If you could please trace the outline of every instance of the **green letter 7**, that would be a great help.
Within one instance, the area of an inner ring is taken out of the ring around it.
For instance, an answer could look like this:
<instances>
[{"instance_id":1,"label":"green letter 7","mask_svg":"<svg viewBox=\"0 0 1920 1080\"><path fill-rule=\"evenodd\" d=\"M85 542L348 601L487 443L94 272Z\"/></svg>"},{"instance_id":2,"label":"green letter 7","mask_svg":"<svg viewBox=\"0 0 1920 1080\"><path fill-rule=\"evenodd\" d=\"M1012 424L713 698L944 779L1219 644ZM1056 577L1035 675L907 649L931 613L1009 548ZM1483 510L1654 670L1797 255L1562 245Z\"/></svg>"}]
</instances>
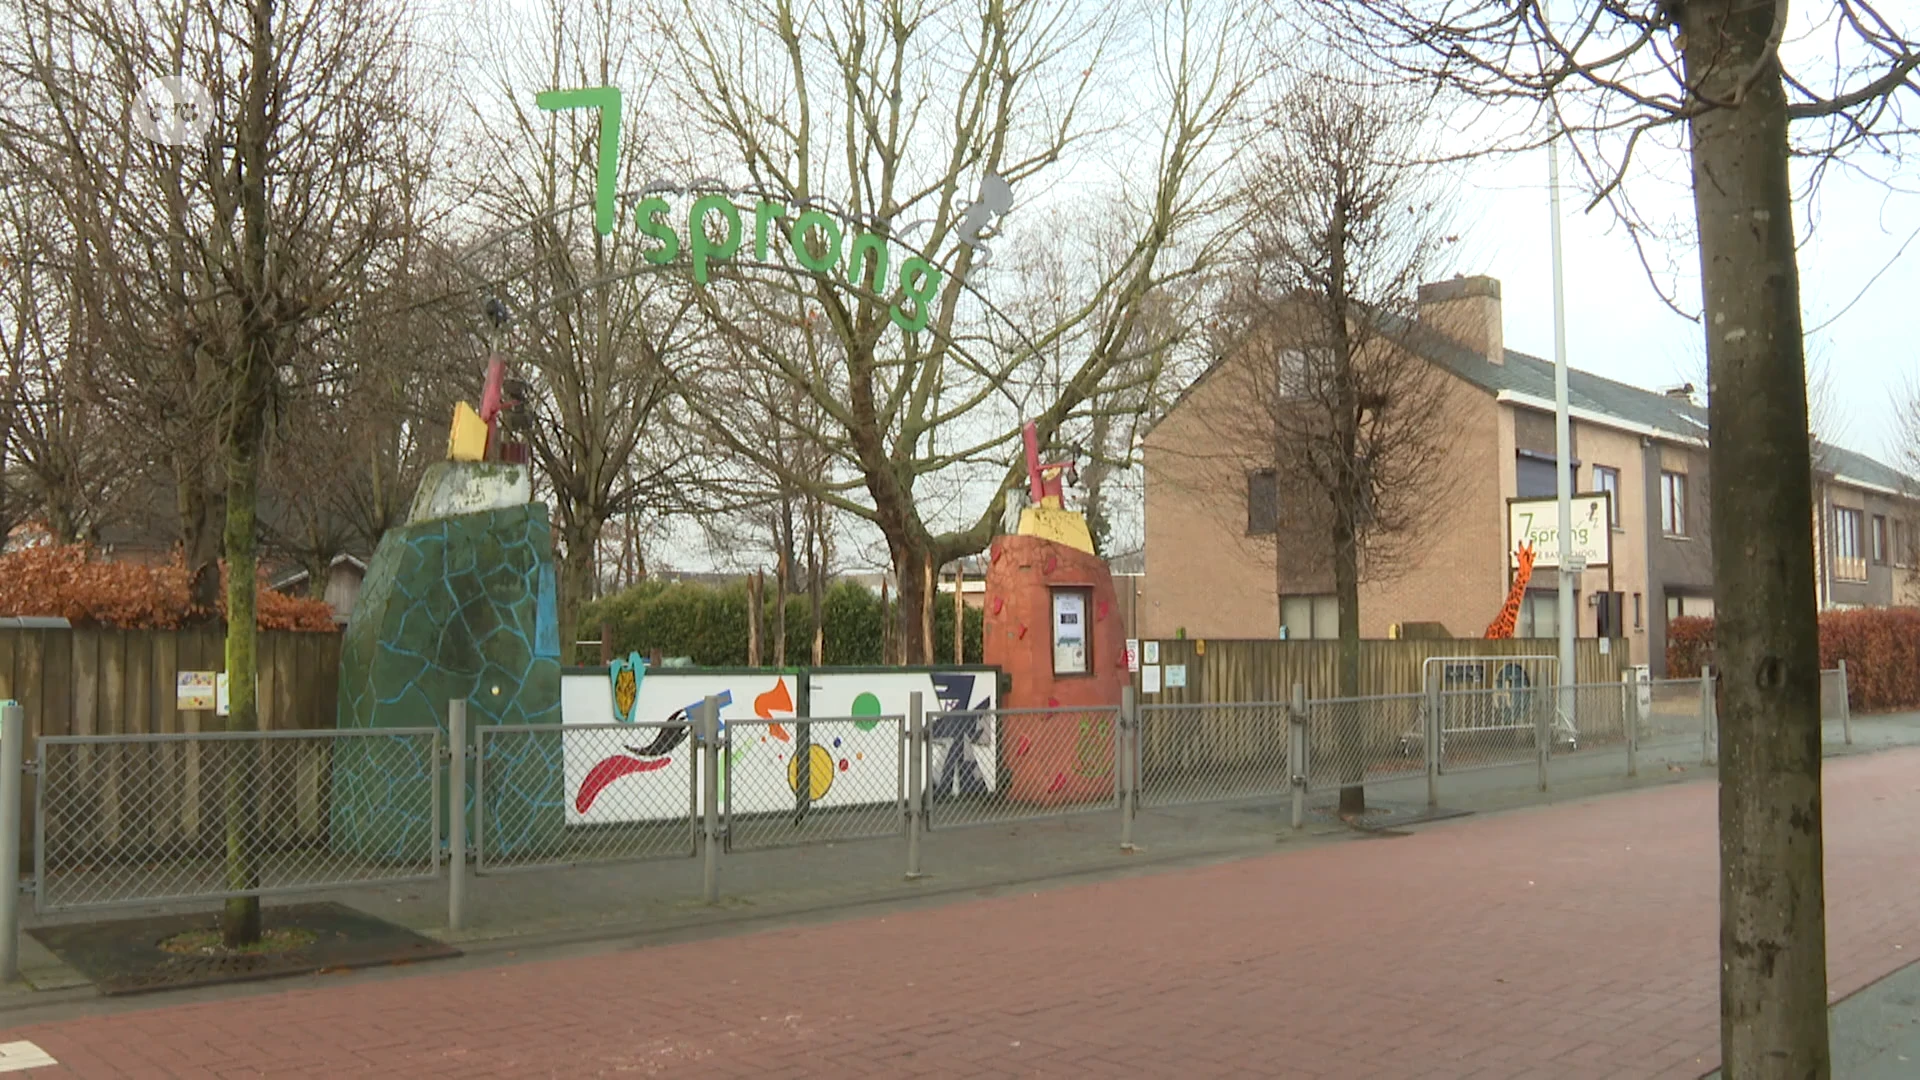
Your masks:
<instances>
[{"instance_id":1,"label":"green letter 7","mask_svg":"<svg viewBox=\"0 0 1920 1080\"><path fill-rule=\"evenodd\" d=\"M536 106L543 110L550 111L578 108L596 108L600 109L599 122L598 157L595 190L596 229L602 235L611 234L614 221L614 207L621 114L621 93L617 87L604 86L593 88L543 91L536 95Z\"/></svg>"}]
</instances>

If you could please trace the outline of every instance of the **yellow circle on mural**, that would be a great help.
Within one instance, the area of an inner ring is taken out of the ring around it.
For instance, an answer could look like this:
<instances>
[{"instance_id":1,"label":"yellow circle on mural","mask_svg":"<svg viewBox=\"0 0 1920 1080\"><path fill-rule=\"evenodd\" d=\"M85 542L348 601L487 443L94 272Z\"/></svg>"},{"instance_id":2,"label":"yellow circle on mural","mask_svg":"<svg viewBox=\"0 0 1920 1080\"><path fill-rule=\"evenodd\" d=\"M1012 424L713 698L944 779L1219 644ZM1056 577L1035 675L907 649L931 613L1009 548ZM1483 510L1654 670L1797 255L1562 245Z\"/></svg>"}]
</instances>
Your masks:
<instances>
[{"instance_id":1,"label":"yellow circle on mural","mask_svg":"<svg viewBox=\"0 0 1920 1080\"><path fill-rule=\"evenodd\" d=\"M834 763L831 753L825 748L816 744L809 747L809 801L818 801L824 797L832 785L834 774ZM799 789L799 760L797 756L789 759L788 776L790 789L797 793Z\"/></svg>"}]
</instances>

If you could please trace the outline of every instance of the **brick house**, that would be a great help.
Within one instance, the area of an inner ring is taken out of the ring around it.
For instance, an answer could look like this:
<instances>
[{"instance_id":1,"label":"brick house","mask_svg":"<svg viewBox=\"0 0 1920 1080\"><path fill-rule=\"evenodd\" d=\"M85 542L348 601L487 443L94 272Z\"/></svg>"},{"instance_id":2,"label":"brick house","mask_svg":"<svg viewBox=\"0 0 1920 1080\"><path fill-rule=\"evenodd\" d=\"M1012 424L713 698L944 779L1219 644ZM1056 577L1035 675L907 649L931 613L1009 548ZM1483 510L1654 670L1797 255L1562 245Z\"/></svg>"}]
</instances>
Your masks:
<instances>
[{"instance_id":1,"label":"brick house","mask_svg":"<svg viewBox=\"0 0 1920 1080\"><path fill-rule=\"evenodd\" d=\"M1445 374L1435 381L1447 432L1430 510L1392 560L1361 568L1361 635L1382 638L1406 623L1439 623L1454 636L1477 637L1497 613L1511 584L1507 500L1555 495L1554 374L1552 362L1504 348L1499 281L1477 276L1421 286L1417 321L1393 328L1391 348L1405 349ZM1322 539L1289 528L1287 508L1302 489L1275 474L1257 433L1262 422L1234 372L1249 362L1239 354L1220 360L1194 383L1145 439L1145 576L1139 587L1138 632L1142 637L1334 637L1337 611ZM1611 494L1612 565L1575 574L1577 635L1625 638L1633 661L1663 673L1667 620L1713 612L1706 411L1687 386L1662 394L1573 369L1568 376L1575 491ZM1918 599L1914 553L1920 542L1913 481L1866 456L1816 443L1816 534L1823 606L1881 605ZM1557 634L1557 570L1536 570L1519 614L1517 636L1550 638Z\"/></svg>"}]
</instances>

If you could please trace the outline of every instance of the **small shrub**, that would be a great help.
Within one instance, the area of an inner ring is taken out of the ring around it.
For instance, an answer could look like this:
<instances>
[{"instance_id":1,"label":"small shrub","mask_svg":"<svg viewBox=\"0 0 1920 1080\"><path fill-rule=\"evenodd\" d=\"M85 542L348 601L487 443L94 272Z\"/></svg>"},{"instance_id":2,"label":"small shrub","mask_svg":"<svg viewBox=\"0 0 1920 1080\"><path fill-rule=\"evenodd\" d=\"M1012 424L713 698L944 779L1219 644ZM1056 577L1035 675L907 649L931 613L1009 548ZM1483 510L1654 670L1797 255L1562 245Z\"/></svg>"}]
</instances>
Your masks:
<instances>
[{"instance_id":1,"label":"small shrub","mask_svg":"<svg viewBox=\"0 0 1920 1080\"><path fill-rule=\"evenodd\" d=\"M154 565L97 559L87 545L42 545L0 555L0 615L63 617L76 626L98 626L131 629L174 629L205 616L188 603L188 574L179 556L168 564ZM324 632L336 630L331 609L324 601L290 596L268 589L262 581L258 589L256 622L259 629ZM222 565L222 591L215 614L224 616L225 569Z\"/></svg>"}]
</instances>

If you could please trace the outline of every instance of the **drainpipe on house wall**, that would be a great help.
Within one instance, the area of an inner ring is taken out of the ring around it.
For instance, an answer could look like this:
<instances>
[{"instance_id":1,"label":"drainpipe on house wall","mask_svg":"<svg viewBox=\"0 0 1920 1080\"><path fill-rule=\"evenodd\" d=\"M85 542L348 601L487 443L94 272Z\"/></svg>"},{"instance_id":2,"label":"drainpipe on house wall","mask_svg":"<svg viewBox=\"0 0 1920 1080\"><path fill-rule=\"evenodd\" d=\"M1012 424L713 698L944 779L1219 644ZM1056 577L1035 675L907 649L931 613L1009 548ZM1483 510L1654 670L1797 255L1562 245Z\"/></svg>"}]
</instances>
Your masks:
<instances>
[{"instance_id":1,"label":"drainpipe on house wall","mask_svg":"<svg viewBox=\"0 0 1920 1080\"><path fill-rule=\"evenodd\" d=\"M1819 544L1817 555L1820 567L1821 602L1820 610L1828 610L1832 605L1833 570L1828 531L1833 517L1830 486L1823 480L1820 484L1820 519L1816 533Z\"/></svg>"}]
</instances>

